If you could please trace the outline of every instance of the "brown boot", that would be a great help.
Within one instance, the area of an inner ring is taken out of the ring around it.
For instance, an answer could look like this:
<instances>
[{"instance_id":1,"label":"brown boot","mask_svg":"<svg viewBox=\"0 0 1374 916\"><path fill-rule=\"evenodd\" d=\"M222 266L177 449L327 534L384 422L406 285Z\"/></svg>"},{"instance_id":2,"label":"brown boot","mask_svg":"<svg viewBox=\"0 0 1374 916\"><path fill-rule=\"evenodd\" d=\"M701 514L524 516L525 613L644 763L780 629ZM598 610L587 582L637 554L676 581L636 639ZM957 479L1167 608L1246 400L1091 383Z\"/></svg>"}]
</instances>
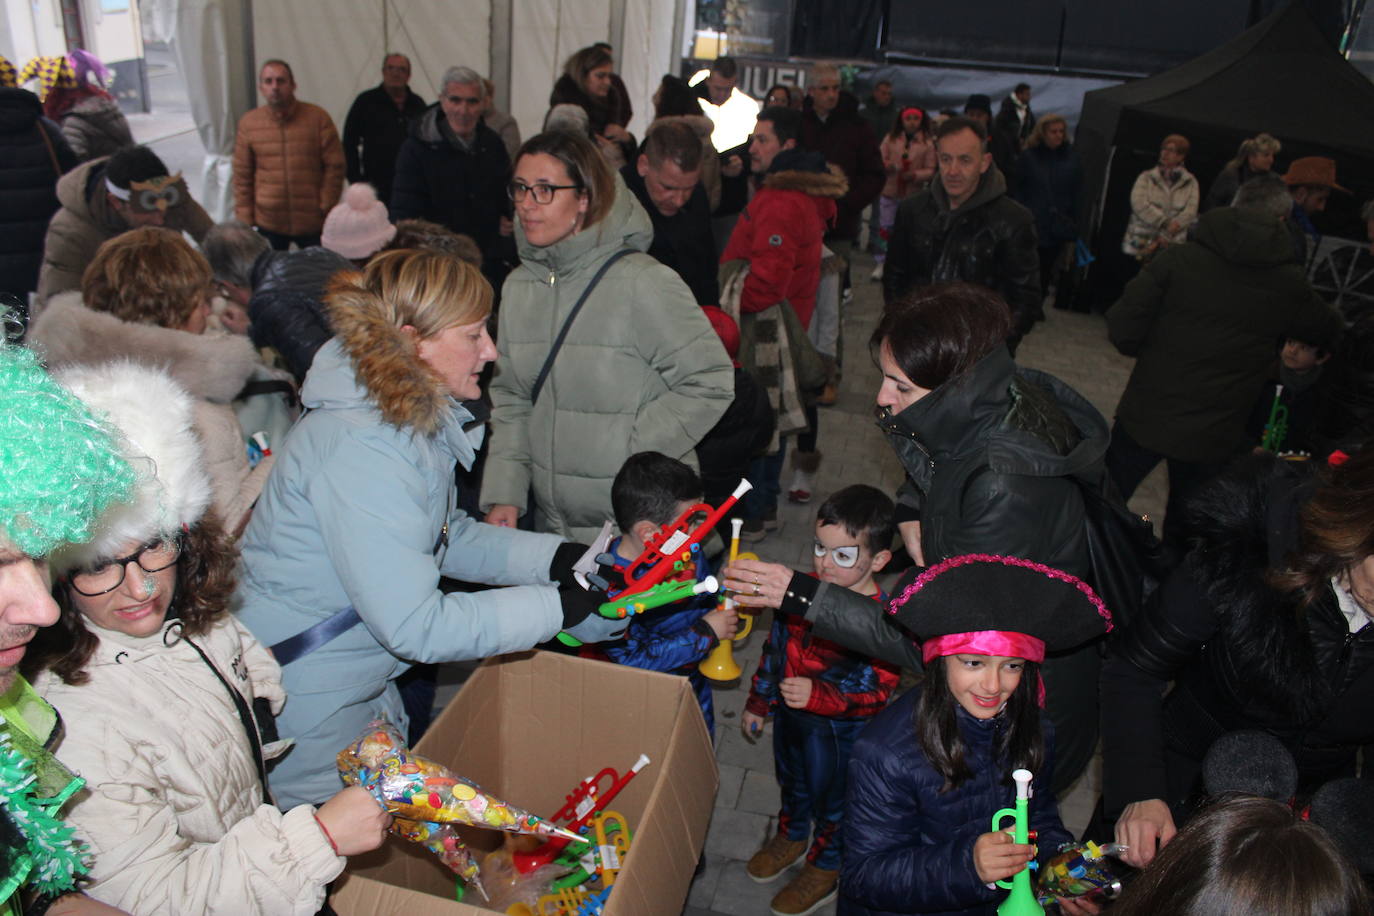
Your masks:
<instances>
[{"instance_id":1,"label":"brown boot","mask_svg":"<svg viewBox=\"0 0 1374 916\"><path fill-rule=\"evenodd\" d=\"M808 845L807 840L791 841L781 834L776 834L767 841L761 850L754 854L746 865L746 870L750 878L759 883L768 883L776 879L780 874L804 855Z\"/></svg>"},{"instance_id":2,"label":"brown boot","mask_svg":"<svg viewBox=\"0 0 1374 916\"><path fill-rule=\"evenodd\" d=\"M777 916L806 916L837 897L838 870L824 870L807 863L799 874L778 893L771 902L771 912Z\"/></svg>"}]
</instances>

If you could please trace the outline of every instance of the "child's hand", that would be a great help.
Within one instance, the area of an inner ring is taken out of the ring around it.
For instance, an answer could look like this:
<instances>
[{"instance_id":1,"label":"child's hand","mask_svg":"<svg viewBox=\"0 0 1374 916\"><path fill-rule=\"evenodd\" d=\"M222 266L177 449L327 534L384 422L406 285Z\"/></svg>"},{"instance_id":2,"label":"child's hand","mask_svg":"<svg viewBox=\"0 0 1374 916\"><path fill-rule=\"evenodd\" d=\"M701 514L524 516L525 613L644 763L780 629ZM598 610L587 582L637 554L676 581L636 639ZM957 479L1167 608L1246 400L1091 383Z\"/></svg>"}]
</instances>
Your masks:
<instances>
[{"instance_id":1,"label":"child's hand","mask_svg":"<svg viewBox=\"0 0 1374 916\"><path fill-rule=\"evenodd\" d=\"M985 883L1008 879L1022 870L1034 855L1035 846L1027 844L1016 844L1010 835L1003 831L984 833L976 840L973 852L973 860L978 877Z\"/></svg>"},{"instance_id":2,"label":"child's hand","mask_svg":"<svg viewBox=\"0 0 1374 916\"><path fill-rule=\"evenodd\" d=\"M711 628L718 640L723 641L733 638L739 627L739 621L738 614L732 609L718 608L702 616L702 620Z\"/></svg>"},{"instance_id":3,"label":"child's hand","mask_svg":"<svg viewBox=\"0 0 1374 916\"><path fill-rule=\"evenodd\" d=\"M746 738L752 741L756 740L762 733L766 721L765 717L756 714L745 710L742 715L741 724L742 730Z\"/></svg>"},{"instance_id":4,"label":"child's hand","mask_svg":"<svg viewBox=\"0 0 1374 916\"><path fill-rule=\"evenodd\" d=\"M780 682L779 689L782 699L788 707L796 709L805 709L813 692L813 679L806 677L787 677Z\"/></svg>"},{"instance_id":5,"label":"child's hand","mask_svg":"<svg viewBox=\"0 0 1374 916\"><path fill-rule=\"evenodd\" d=\"M1067 916L1093 916L1101 912L1101 904L1090 899L1078 898L1055 898L1061 912Z\"/></svg>"}]
</instances>

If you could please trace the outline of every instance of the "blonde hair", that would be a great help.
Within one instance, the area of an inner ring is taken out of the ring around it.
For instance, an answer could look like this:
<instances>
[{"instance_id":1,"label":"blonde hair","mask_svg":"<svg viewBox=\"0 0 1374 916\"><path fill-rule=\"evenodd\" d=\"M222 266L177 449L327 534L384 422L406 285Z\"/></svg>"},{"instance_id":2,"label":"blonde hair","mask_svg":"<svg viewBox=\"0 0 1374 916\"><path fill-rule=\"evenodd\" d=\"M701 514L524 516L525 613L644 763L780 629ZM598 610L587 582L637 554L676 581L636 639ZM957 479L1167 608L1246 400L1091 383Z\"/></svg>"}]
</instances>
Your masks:
<instances>
[{"instance_id":1,"label":"blonde hair","mask_svg":"<svg viewBox=\"0 0 1374 916\"><path fill-rule=\"evenodd\" d=\"M330 286L330 306L343 304L370 305L389 323L398 328L408 325L414 327L420 339L427 339L451 327L472 324L487 317L491 311L493 295L491 286L476 267L451 254L426 249L403 249L384 252L372 258L361 273L346 273Z\"/></svg>"},{"instance_id":2,"label":"blonde hair","mask_svg":"<svg viewBox=\"0 0 1374 916\"><path fill-rule=\"evenodd\" d=\"M124 232L101 245L82 277L83 302L88 308L112 314L123 321L156 325L166 328L181 329L208 294L213 278L209 263L177 232L159 227L143 227Z\"/></svg>"},{"instance_id":3,"label":"blonde hair","mask_svg":"<svg viewBox=\"0 0 1374 916\"><path fill-rule=\"evenodd\" d=\"M1056 124L1065 124L1065 142L1068 143L1067 130L1067 121L1061 114L1050 113L1042 116L1038 119L1026 143L1027 148L1041 146L1044 142L1044 135L1047 129Z\"/></svg>"}]
</instances>

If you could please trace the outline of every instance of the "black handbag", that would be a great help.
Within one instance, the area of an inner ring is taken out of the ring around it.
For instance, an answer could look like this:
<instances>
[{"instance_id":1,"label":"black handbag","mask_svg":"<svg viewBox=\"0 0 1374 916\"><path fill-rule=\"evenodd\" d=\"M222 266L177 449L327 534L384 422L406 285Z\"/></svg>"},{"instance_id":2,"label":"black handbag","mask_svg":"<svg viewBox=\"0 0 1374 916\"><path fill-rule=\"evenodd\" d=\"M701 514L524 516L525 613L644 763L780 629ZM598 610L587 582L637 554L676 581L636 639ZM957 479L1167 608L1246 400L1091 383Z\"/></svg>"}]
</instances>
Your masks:
<instances>
[{"instance_id":1,"label":"black handbag","mask_svg":"<svg viewBox=\"0 0 1374 916\"><path fill-rule=\"evenodd\" d=\"M1091 573L1088 580L1112 613L1115 626L1120 633L1138 616L1148 599L1177 564L1177 559L1155 533L1151 520L1131 511L1104 473L1102 485L1094 485L1075 477L1084 500L1085 536Z\"/></svg>"}]
</instances>

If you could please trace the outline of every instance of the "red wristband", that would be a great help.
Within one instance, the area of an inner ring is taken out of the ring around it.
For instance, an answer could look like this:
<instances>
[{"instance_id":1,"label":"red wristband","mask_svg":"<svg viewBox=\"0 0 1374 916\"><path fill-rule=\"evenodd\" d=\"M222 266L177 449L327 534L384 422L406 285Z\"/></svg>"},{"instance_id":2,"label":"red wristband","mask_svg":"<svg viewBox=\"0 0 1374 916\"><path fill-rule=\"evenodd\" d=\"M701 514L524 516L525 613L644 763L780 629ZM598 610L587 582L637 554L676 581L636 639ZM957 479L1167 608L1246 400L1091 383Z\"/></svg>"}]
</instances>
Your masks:
<instances>
[{"instance_id":1,"label":"red wristband","mask_svg":"<svg viewBox=\"0 0 1374 916\"><path fill-rule=\"evenodd\" d=\"M317 815L313 815L318 826L328 842L333 852L336 856L340 855L339 849L328 830L324 824Z\"/></svg>"}]
</instances>

